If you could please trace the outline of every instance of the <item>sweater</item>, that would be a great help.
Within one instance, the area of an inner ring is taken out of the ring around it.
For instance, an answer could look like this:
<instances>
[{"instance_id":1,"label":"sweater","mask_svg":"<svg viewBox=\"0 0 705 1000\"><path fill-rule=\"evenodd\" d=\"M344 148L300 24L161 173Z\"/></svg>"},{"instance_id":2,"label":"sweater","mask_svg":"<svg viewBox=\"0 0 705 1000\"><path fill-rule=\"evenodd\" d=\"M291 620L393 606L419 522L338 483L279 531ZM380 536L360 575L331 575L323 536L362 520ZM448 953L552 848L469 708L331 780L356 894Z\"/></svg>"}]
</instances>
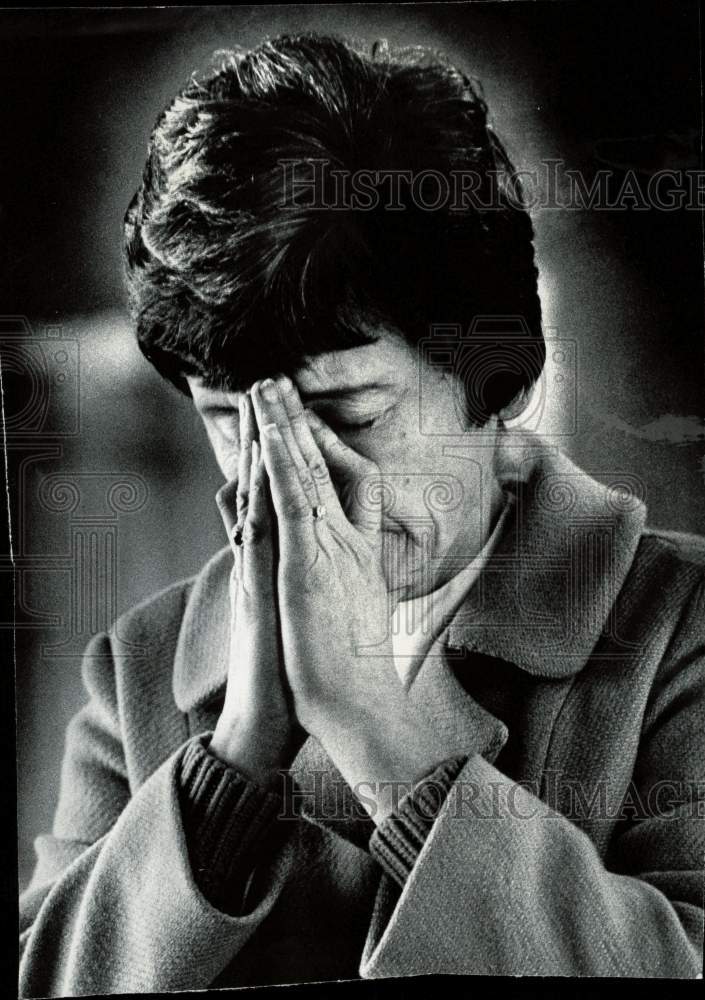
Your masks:
<instances>
[{"instance_id":1,"label":"sweater","mask_svg":"<svg viewBox=\"0 0 705 1000\"><path fill-rule=\"evenodd\" d=\"M213 905L235 915L242 911L246 887L255 865L267 859L281 826L275 819L286 812L284 796L263 788L207 752L210 733L188 744L180 761L179 792L187 844L194 876L201 890ZM398 809L377 828L372 826L369 848L385 870L402 886L410 872L454 779L466 761L461 757L442 762L400 800Z\"/></svg>"}]
</instances>

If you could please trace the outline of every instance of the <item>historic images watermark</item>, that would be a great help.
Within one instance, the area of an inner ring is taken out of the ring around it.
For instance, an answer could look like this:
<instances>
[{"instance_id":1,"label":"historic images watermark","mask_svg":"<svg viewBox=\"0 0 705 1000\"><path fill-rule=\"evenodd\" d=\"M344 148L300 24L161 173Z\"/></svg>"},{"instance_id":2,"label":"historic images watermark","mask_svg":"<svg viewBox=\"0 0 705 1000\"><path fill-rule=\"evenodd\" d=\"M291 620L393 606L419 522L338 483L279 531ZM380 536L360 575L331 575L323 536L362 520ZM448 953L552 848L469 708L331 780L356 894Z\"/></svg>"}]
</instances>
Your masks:
<instances>
[{"instance_id":1,"label":"historic images watermark","mask_svg":"<svg viewBox=\"0 0 705 1000\"><path fill-rule=\"evenodd\" d=\"M426 212L442 211L450 213L486 212L514 207L535 212L545 210L578 211L701 211L705 206L705 170L664 168L648 172L630 168L618 170L603 168L590 173L569 167L563 159L545 159L532 169L513 171L460 169L447 171L398 169L341 169L326 158L279 159L281 175L281 209L334 211L374 211L403 212L410 207Z\"/></svg>"},{"instance_id":2,"label":"historic images watermark","mask_svg":"<svg viewBox=\"0 0 705 1000\"><path fill-rule=\"evenodd\" d=\"M380 798L385 798L396 812L402 804L420 819L434 819L443 807L451 819L498 820L507 818L527 821L566 818L574 823L661 820L705 819L705 783L678 779L661 779L646 787L632 781L618 788L608 776L591 782L571 777L555 770L547 770L540 780L516 782L507 779L474 781L459 776L450 789L443 783L430 778L423 781L423 796L413 794L419 786L410 781L360 782L351 788L343 778L322 770L313 770L308 774L309 784L304 787L296 783L289 772L281 772L282 802L279 819L295 820L303 813L313 820L339 822L375 817Z\"/></svg>"}]
</instances>

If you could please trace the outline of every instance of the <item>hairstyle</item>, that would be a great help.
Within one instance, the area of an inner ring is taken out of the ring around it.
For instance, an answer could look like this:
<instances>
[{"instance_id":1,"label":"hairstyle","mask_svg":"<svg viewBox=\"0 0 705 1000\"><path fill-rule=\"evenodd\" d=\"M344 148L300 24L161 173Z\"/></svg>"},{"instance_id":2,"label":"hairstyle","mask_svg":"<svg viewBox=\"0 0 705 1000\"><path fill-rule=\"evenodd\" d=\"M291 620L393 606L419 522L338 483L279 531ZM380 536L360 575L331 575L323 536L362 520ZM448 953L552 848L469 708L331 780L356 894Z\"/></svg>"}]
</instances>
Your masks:
<instances>
[{"instance_id":1,"label":"hairstyle","mask_svg":"<svg viewBox=\"0 0 705 1000\"><path fill-rule=\"evenodd\" d=\"M520 350L515 332L478 340L468 382L476 396L469 409L480 422L530 388L542 370L545 356L531 223L518 179L504 148L488 123L487 108L478 86L440 54L420 47L392 49L383 41L368 47L333 37L307 34L270 39L252 50L221 52L219 66L203 79L193 78L159 117L151 136L142 180L125 216L124 258L130 305L141 350L162 374L187 393L186 375L201 375L206 385L237 391L276 371L292 373L308 356L371 342L375 324L390 325L414 345L429 335L431 324L459 324L465 331L477 316L520 317L524 333ZM287 194L283 161L295 162L302 170L322 161L349 176L366 169L384 178L398 171L400 205L391 211L387 194L368 210L330 205L329 175L317 182L313 201ZM471 172L476 186L469 204L458 205L456 198L432 210L421 205L409 179L424 170L452 179L453 172Z\"/></svg>"}]
</instances>

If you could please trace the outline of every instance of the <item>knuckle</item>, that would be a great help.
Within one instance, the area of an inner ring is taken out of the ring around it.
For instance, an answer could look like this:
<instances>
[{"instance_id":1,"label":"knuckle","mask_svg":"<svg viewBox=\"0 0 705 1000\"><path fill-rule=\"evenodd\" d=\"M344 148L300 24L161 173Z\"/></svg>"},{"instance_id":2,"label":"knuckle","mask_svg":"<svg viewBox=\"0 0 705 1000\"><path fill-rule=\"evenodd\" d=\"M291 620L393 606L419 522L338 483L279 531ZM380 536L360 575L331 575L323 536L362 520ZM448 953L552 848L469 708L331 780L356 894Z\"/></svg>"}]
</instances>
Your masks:
<instances>
[{"instance_id":1,"label":"knuckle","mask_svg":"<svg viewBox=\"0 0 705 1000\"><path fill-rule=\"evenodd\" d=\"M237 496L237 485L233 482L227 482L218 489L215 495L215 501L220 510L229 510Z\"/></svg>"},{"instance_id":2,"label":"knuckle","mask_svg":"<svg viewBox=\"0 0 705 1000\"><path fill-rule=\"evenodd\" d=\"M309 468L310 469L310 473L313 479L319 481L325 481L328 477L328 469L326 463L321 459L313 461Z\"/></svg>"},{"instance_id":3,"label":"knuckle","mask_svg":"<svg viewBox=\"0 0 705 1000\"><path fill-rule=\"evenodd\" d=\"M249 619L257 609L259 593L256 586L252 586L253 581L243 579L237 595L237 606L236 611L241 623L244 617Z\"/></svg>"},{"instance_id":4,"label":"knuckle","mask_svg":"<svg viewBox=\"0 0 705 1000\"><path fill-rule=\"evenodd\" d=\"M264 542L267 537L267 533L263 525L259 522L249 517L243 528L243 541L249 547L257 546Z\"/></svg>"},{"instance_id":5,"label":"knuckle","mask_svg":"<svg viewBox=\"0 0 705 1000\"><path fill-rule=\"evenodd\" d=\"M337 461L349 468L355 468L359 466L361 462L365 461L359 454L346 444L338 439L331 449Z\"/></svg>"},{"instance_id":6,"label":"knuckle","mask_svg":"<svg viewBox=\"0 0 705 1000\"><path fill-rule=\"evenodd\" d=\"M232 576L229 591L229 604L231 619L231 624L237 617L238 612L237 610L241 602L243 586L240 574L236 576Z\"/></svg>"},{"instance_id":7,"label":"knuckle","mask_svg":"<svg viewBox=\"0 0 705 1000\"><path fill-rule=\"evenodd\" d=\"M255 481L248 495L245 499L247 503L252 504L255 500L259 500L265 492L266 488L266 485L263 479L259 478L255 480Z\"/></svg>"},{"instance_id":8,"label":"knuckle","mask_svg":"<svg viewBox=\"0 0 705 1000\"><path fill-rule=\"evenodd\" d=\"M286 504L284 512L285 517L292 521L303 521L308 519L311 515L311 508L303 501L298 500L294 501L293 500Z\"/></svg>"},{"instance_id":9,"label":"knuckle","mask_svg":"<svg viewBox=\"0 0 705 1000\"><path fill-rule=\"evenodd\" d=\"M302 471L300 478L301 486L304 491L309 493L313 491L315 487L314 480L308 468L306 471Z\"/></svg>"}]
</instances>

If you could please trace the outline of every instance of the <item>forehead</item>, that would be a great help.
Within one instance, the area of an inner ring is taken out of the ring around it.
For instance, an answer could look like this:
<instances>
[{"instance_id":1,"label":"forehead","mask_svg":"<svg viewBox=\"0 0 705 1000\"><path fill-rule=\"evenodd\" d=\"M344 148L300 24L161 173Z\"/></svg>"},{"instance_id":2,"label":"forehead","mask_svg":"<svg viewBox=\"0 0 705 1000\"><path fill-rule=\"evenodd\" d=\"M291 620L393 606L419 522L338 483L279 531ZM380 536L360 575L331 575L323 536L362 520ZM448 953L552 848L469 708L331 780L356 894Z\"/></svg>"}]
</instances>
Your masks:
<instances>
[{"instance_id":1,"label":"forehead","mask_svg":"<svg viewBox=\"0 0 705 1000\"><path fill-rule=\"evenodd\" d=\"M310 357L293 374L293 378L303 398L322 396L329 394L363 392L373 385L380 389L388 388L392 391L409 386L416 377L418 352L416 348L408 344L400 334L387 329L374 328L376 341L349 349L331 352ZM224 404L235 399L238 394L204 387L198 379L188 378L194 401L207 400L210 406L215 402Z\"/></svg>"},{"instance_id":2,"label":"forehead","mask_svg":"<svg viewBox=\"0 0 705 1000\"><path fill-rule=\"evenodd\" d=\"M346 350L331 352L307 359L306 363L294 373L294 379L302 395L311 396L364 386L373 383L396 385L407 382L415 374L417 353L400 335L386 330L375 330L377 341Z\"/></svg>"}]
</instances>

